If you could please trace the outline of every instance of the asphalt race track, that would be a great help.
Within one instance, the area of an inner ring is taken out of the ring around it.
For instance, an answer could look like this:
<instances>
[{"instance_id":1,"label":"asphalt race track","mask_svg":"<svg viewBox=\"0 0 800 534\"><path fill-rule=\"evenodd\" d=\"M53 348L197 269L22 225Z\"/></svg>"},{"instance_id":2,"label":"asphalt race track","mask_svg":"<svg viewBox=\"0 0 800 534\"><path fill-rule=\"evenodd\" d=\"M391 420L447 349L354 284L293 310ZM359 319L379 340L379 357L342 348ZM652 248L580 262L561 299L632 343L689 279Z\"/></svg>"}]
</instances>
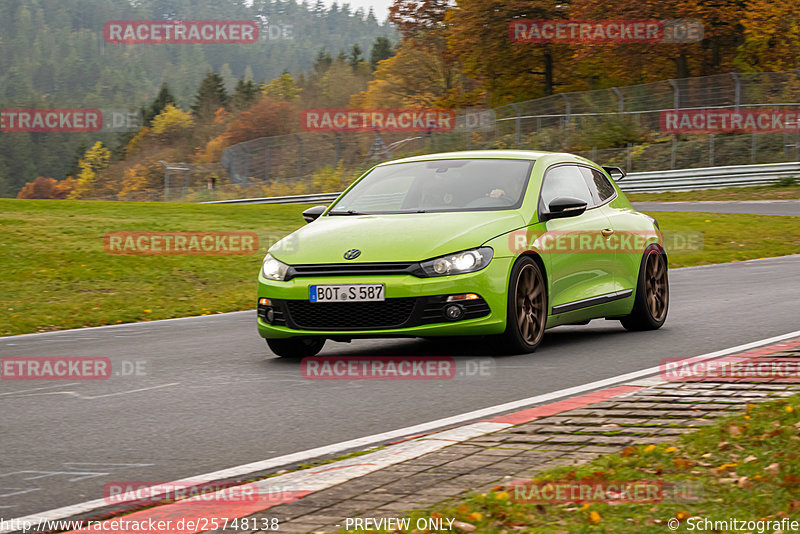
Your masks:
<instances>
[{"instance_id":1,"label":"asphalt race track","mask_svg":"<svg viewBox=\"0 0 800 534\"><path fill-rule=\"evenodd\" d=\"M597 320L586 326L560 327L549 331L537 354L491 358L482 376L463 376L441 381L316 381L302 379L298 364L273 357L255 331L255 311L34 335L0 338L0 356L108 356L116 373L130 371L137 362L145 376L115 376L101 381L0 381L0 406L3 416L0 468L0 516L13 518L102 497L104 484L121 481L165 482L438 419L658 365L662 359L693 356L797 330L800 295L800 255L678 270L671 272L671 309L666 325L658 332L626 333L616 321ZM491 355L491 346L473 341L447 342L399 339L327 344L322 354L449 356L478 359Z\"/></svg>"},{"instance_id":2,"label":"asphalt race track","mask_svg":"<svg viewBox=\"0 0 800 534\"><path fill-rule=\"evenodd\" d=\"M645 211L709 212L716 213L751 214L768 215L800 216L800 200L765 200L763 201L702 201L680 202L633 202L634 207L638 210Z\"/></svg>"}]
</instances>

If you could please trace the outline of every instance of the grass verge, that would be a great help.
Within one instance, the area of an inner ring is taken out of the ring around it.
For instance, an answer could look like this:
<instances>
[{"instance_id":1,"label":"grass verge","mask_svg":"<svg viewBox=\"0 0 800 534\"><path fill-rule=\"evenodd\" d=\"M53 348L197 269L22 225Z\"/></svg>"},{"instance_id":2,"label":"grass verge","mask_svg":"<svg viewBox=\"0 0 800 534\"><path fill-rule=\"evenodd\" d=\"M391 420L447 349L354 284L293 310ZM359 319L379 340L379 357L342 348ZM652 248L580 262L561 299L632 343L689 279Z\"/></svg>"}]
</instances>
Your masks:
<instances>
[{"instance_id":1,"label":"grass verge","mask_svg":"<svg viewBox=\"0 0 800 534\"><path fill-rule=\"evenodd\" d=\"M708 532L790 532L786 524L780 527L779 522L800 521L800 397L794 396L760 405L749 405L746 413L722 419L695 432L684 435L673 444L644 445L626 448L620 454L603 456L584 465L557 468L543 472L535 480L537 487L568 481L584 484L619 481L658 481L666 488L680 488L680 491L665 491L666 497L645 503L635 503L615 495L598 502L524 503L533 494L512 484L495 487L491 492L470 495L449 505L411 513L411 526L420 518L456 518L456 532L478 532L484 534L498 534L515 532L562 533L624 532L651 533L703 531ZM770 522L739 529L704 523L703 518L712 521L736 520Z\"/></svg>"},{"instance_id":2,"label":"grass verge","mask_svg":"<svg viewBox=\"0 0 800 534\"><path fill-rule=\"evenodd\" d=\"M734 201L757 200L795 200L800 199L800 184L783 186L779 185L739 187L678 192L648 193L631 193L626 195L632 202L643 201Z\"/></svg>"},{"instance_id":3,"label":"grass verge","mask_svg":"<svg viewBox=\"0 0 800 534\"><path fill-rule=\"evenodd\" d=\"M300 212L308 206L258 205L228 206L222 205L46 200L4 200L0 201L0 225L3 229L0 245L3 277L0 281L0 308L7 320L0 321L0 335L7 335L227 312L255 308L257 272L267 248L278 239L303 224ZM104 251L104 235L120 231L194 232L253 231L259 236L258 252L250 255L113 255Z\"/></svg>"},{"instance_id":4,"label":"grass verge","mask_svg":"<svg viewBox=\"0 0 800 534\"><path fill-rule=\"evenodd\" d=\"M0 309L5 320L0 321L0 336L254 309L257 272L266 249L275 241L303 224L300 214L306 205L227 205L0 199L0 253L3 275L0 279ZM791 217L664 212L655 214L665 232L702 232L703 249L684 252L670 251L670 267L716 263L790 254L800 252L800 225ZM103 238L107 233L124 231L179 231L190 232L254 231L259 237L258 252L250 255L224 256L165 255L111 255L104 251Z\"/></svg>"}]
</instances>

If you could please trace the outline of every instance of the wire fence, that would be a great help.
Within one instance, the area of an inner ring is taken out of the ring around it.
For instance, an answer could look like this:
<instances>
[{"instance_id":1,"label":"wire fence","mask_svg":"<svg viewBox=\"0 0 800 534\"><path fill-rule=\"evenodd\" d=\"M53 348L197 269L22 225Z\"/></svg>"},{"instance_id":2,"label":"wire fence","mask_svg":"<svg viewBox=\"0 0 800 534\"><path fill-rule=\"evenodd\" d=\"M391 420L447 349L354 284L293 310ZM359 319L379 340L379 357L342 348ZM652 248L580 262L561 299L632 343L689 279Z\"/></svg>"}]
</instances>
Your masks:
<instances>
[{"instance_id":1,"label":"wire fence","mask_svg":"<svg viewBox=\"0 0 800 534\"><path fill-rule=\"evenodd\" d=\"M374 132L332 133L308 132L256 139L227 147L219 164L165 163L165 190L128 193L125 200L201 201L339 191L369 167L382 161L420 154L475 149L522 149L573 152L603 164L620 166L630 172L731 165L800 161L800 132L731 134L671 134L660 131L660 115L665 110L700 108L741 109L800 107L800 71L752 73L732 73L589 91L563 93L486 110L460 110L453 131L418 133Z\"/></svg>"}]
</instances>

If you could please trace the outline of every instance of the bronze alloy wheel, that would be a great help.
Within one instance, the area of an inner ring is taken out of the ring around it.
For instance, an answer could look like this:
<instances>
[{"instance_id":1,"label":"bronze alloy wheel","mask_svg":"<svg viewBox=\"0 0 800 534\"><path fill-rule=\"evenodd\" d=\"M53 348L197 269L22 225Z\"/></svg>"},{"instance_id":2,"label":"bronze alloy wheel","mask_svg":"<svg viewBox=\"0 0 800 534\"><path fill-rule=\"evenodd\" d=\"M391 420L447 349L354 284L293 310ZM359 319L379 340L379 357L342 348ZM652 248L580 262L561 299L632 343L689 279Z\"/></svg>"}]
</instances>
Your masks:
<instances>
[{"instance_id":1,"label":"bronze alloy wheel","mask_svg":"<svg viewBox=\"0 0 800 534\"><path fill-rule=\"evenodd\" d=\"M517 278L515 300L516 317L520 335L526 343L533 346L538 345L543 335L546 321L546 306L544 282L540 271L534 264L526 264L519 272Z\"/></svg>"},{"instance_id":2,"label":"bronze alloy wheel","mask_svg":"<svg viewBox=\"0 0 800 534\"><path fill-rule=\"evenodd\" d=\"M641 261L633 307L630 314L620 318L622 326L628 330L633 331L652 330L660 328L666 320L669 304L669 291L667 257L661 248L656 245L651 245L645 251Z\"/></svg>"},{"instance_id":3,"label":"bronze alloy wheel","mask_svg":"<svg viewBox=\"0 0 800 534\"><path fill-rule=\"evenodd\" d=\"M662 254L652 253L647 255L645 270L645 281L646 301L651 317L656 321L662 321L666 314L668 306L668 295L667 272L664 258Z\"/></svg>"}]
</instances>

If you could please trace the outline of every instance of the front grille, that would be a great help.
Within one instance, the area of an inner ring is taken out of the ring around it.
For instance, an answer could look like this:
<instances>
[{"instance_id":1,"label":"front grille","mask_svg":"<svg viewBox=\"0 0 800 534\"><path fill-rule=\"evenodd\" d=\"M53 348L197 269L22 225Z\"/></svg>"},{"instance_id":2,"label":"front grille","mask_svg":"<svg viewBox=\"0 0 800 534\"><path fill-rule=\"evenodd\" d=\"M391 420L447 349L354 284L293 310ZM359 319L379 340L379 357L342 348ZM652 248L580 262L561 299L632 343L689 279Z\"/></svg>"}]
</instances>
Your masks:
<instances>
[{"instance_id":1,"label":"front grille","mask_svg":"<svg viewBox=\"0 0 800 534\"><path fill-rule=\"evenodd\" d=\"M313 303L308 301L292 300L283 301L287 309L289 322L299 329L312 330L350 330L399 328L407 325L410 321L417 299L413 298L394 298L379 302L349 302Z\"/></svg>"},{"instance_id":2,"label":"front grille","mask_svg":"<svg viewBox=\"0 0 800 534\"><path fill-rule=\"evenodd\" d=\"M335 276L366 275L403 275L407 274L418 275L421 270L418 263L408 262L400 263L359 263L337 264L302 265L290 266L287 272L286 280L298 277Z\"/></svg>"},{"instance_id":3,"label":"front grille","mask_svg":"<svg viewBox=\"0 0 800 534\"><path fill-rule=\"evenodd\" d=\"M448 303L445 295L411 298L389 298L382 302L349 302L315 303L305 300L284 300L272 299L274 314L274 325L303 330L376 330L413 327L426 324L451 322L442 314ZM473 319L489 315L491 310L483 298L472 300L455 302L463 307L465 312L461 320ZM260 306L259 315L263 320L265 312Z\"/></svg>"}]
</instances>

